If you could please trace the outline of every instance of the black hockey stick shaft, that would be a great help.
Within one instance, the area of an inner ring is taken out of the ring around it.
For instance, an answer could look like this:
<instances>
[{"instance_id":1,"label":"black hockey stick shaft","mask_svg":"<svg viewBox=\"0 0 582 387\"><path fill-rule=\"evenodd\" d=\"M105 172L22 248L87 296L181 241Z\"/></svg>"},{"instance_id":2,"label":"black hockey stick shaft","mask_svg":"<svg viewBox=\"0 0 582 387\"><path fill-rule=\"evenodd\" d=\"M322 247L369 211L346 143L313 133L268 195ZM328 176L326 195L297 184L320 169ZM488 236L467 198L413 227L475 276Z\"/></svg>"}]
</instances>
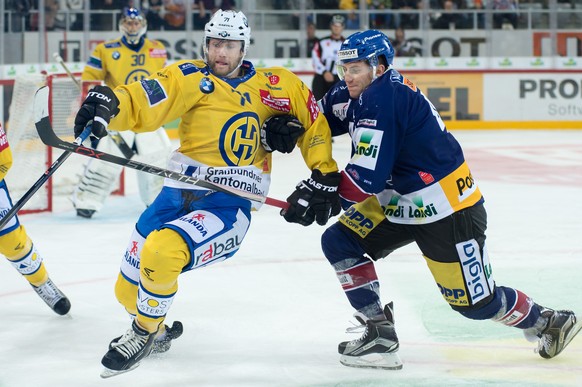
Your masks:
<instances>
[{"instance_id":1,"label":"black hockey stick shaft","mask_svg":"<svg viewBox=\"0 0 582 387\"><path fill-rule=\"evenodd\" d=\"M108 132L111 138L125 157L130 158L134 156L135 152L131 149L127 143L123 138L118 132ZM77 80L68 67L65 63L63 59L58 53L54 53L53 56L56 61L60 64L71 79L72 79L82 93L82 87L81 83Z\"/></svg>"},{"instance_id":2,"label":"black hockey stick shaft","mask_svg":"<svg viewBox=\"0 0 582 387\"><path fill-rule=\"evenodd\" d=\"M117 156L85 147L77 143L72 143L62 140L55 134L47 114L41 117L37 117L35 124L40 138L46 145L64 150L68 152L74 153L123 166L140 171L160 176L181 182L212 190L230 194L253 201L258 202L285 209L289 207L287 202L245 191L236 189L186 175L177 172ZM89 125L84 132L90 133L91 129ZM37 108L37 101L35 96L35 112Z\"/></svg>"}]
</instances>

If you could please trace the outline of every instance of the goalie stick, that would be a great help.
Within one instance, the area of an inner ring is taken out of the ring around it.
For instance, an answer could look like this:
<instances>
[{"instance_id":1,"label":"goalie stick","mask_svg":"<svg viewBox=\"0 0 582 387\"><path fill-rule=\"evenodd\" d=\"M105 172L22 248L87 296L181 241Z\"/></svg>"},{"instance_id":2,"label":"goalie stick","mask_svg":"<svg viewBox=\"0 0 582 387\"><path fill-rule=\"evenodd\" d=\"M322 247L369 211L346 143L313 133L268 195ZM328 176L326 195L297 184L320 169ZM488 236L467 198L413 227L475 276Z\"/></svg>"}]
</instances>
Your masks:
<instances>
[{"instance_id":1,"label":"goalie stick","mask_svg":"<svg viewBox=\"0 0 582 387\"><path fill-rule=\"evenodd\" d=\"M123 138L118 132L108 131L109 135L113 141L117 146L124 156L129 159L135 155L135 153L129 146ZM69 69L65 63L63 59L58 53L54 53L53 56L56 61L60 64L68 75L74 82L82 93L82 87L79 81L75 77Z\"/></svg>"},{"instance_id":2,"label":"goalie stick","mask_svg":"<svg viewBox=\"0 0 582 387\"><path fill-rule=\"evenodd\" d=\"M50 122L48 114L48 88L45 86L37 91L34 101L35 123L39 136L45 145L65 150L70 153L74 153L123 166L140 171L164 177L181 182L216 191L230 194L253 201L263 203L284 209L288 209L288 203L283 201L217 184L173 171L98 151L94 149L85 147L77 141L74 143L67 142L59 138L55 133ZM83 140L88 137L91 131L91 127L87 126L79 138ZM46 93L42 89L47 89Z\"/></svg>"}]
</instances>

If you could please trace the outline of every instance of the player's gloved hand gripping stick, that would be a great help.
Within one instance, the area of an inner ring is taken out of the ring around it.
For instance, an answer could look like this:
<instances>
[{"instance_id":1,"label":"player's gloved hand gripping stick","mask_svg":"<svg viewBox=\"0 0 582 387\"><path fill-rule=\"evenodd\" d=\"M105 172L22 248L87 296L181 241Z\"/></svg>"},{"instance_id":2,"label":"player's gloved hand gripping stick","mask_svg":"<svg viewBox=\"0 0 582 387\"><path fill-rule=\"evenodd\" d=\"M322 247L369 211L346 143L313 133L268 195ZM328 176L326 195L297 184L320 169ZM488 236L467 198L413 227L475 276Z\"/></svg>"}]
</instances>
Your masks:
<instances>
[{"instance_id":1,"label":"player's gloved hand gripping stick","mask_svg":"<svg viewBox=\"0 0 582 387\"><path fill-rule=\"evenodd\" d=\"M129 146L121 136L118 132L108 132L111 138L125 157L128 158L134 157L135 153ZM65 71L74 82L81 92L82 90L81 84L79 81L69 69L65 63L63 59L58 53L54 53L53 56L56 61L62 66Z\"/></svg>"}]
</instances>

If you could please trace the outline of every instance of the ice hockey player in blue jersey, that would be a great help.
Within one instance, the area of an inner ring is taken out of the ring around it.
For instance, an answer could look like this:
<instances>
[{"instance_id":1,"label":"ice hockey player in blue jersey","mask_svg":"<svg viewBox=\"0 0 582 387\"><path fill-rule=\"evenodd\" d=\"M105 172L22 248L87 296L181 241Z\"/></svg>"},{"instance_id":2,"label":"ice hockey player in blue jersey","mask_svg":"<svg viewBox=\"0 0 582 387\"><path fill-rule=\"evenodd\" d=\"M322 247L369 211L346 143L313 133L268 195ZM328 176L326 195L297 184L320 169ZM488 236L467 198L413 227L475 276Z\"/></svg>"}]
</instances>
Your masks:
<instances>
[{"instance_id":1,"label":"ice hockey player in blue jersey","mask_svg":"<svg viewBox=\"0 0 582 387\"><path fill-rule=\"evenodd\" d=\"M403 368L398 353L399 346L391 305L382 306L375 263L400 247L414 242L418 245L443 297L453 310L470 319L479 320L488 319L523 330L527 339L537 342L537 351L543 358L552 358L559 354L582 328L582 324L571 310L555 310L539 305L522 291L495 283L487 252L486 237L487 218L482 194L465 160L459 143L447 130L435 107L414 84L391 67L394 51L387 37L379 31L369 30L351 35L342 45L338 55L338 73L342 79L326 95L320 103L334 135L349 133L352 139L351 159L343 171L340 193L345 211L336 223L329 227L322 236L322 250L333 267L346 295L365 331L361 339L339 343L340 362L346 366L397 369Z\"/></svg>"}]
</instances>

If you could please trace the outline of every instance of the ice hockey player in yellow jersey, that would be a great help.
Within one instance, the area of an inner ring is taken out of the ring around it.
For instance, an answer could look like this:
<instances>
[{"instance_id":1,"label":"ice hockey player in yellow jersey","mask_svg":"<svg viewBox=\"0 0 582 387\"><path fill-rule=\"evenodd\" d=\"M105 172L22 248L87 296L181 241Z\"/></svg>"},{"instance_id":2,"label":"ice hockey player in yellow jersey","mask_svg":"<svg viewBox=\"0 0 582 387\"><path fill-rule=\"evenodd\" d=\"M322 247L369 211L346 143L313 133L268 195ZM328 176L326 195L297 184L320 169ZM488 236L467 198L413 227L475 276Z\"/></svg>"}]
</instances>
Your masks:
<instances>
[{"instance_id":1,"label":"ice hockey player in yellow jersey","mask_svg":"<svg viewBox=\"0 0 582 387\"><path fill-rule=\"evenodd\" d=\"M50 279L41 255L28 235L25 229L20 223L19 219L16 214L0 231L0 253L5 256L14 267L30 284L43 301L57 314L64 315L69 312L71 305L68 299L56 286ZM12 207L12 200L5 179L13 161L12 153L8 143L6 134L0 123L0 217L4 216Z\"/></svg>"},{"instance_id":2,"label":"ice hockey player in yellow jersey","mask_svg":"<svg viewBox=\"0 0 582 387\"><path fill-rule=\"evenodd\" d=\"M168 57L164 46L160 41L146 39L147 23L141 12L134 8L126 8L119 23L121 38L98 44L91 55L82 73L82 81L102 81L111 88L140 81L164 67ZM87 164L82 177L75 189L72 199L78 216L89 218L102 208L106 199L115 188L119 176L122 170L121 166L91 159ZM136 136L133 132L125 132L121 135L127 144L136 151L136 160L163 167L171 150L170 141L164 129L160 127L157 131ZM163 186L163 178L144 173L138 172L138 185L141 198L146 206L151 204ZM107 137L98 142L97 149L103 151L120 155L121 154L111 137Z\"/></svg>"},{"instance_id":3,"label":"ice hockey player in yellow jersey","mask_svg":"<svg viewBox=\"0 0 582 387\"><path fill-rule=\"evenodd\" d=\"M211 182L261 195L267 195L270 183L271 150L289 152L296 144L300 149L305 163L312 172L311 177L300 182L288 199L289 207L284 214L287 221L308 225L315 221L323 225L341 209L337 189L340 178L336 163L332 157L330 129L311 92L297 76L283 68L255 69L252 63L244 59L250 43L250 30L245 15L241 12L218 10L205 27L204 60L181 61L167 67L141 82L118 87L113 91L105 87L97 87L89 93L76 117L74 134L79 135L88 123L92 121L92 134L97 137L106 136L108 127L114 130L130 129L137 133L151 131L168 121L181 118L179 129L180 147L171 157L168 168ZM115 289L117 299L134 318L132 326L124 335L114 339L102 360L105 369L102 376L107 377L131 370L152 352L166 351L171 341L183 332L178 321L170 328L163 323L178 289L178 274L226 260L237 252L249 228L252 208L258 209L260 204L237 196L204 189L167 179L164 187L154 202L140 216L124 256ZM281 135L277 146L261 141L262 125L274 126Z\"/></svg>"}]
</instances>

